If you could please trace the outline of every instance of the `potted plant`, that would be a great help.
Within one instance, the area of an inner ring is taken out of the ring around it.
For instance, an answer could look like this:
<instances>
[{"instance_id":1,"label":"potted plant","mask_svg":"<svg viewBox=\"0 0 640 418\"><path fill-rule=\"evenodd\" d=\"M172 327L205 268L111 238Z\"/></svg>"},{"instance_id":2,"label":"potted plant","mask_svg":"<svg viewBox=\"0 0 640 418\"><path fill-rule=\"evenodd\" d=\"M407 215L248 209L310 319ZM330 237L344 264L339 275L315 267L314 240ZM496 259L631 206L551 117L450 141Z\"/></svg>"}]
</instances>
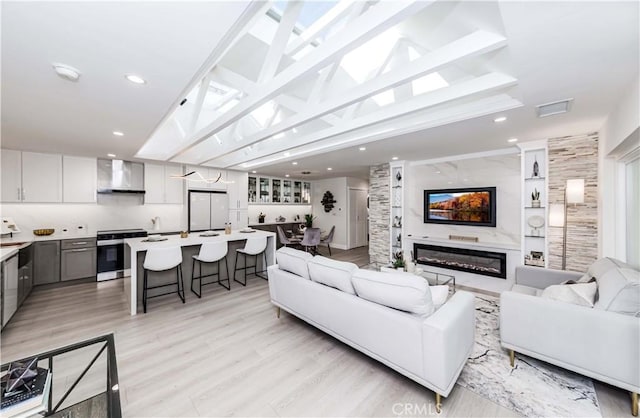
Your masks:
<instances>
[{"instance_id":1,"label":"potted plant","mask_svg":"<svg viewBox=\"0 0 640 418\"><path fill-rule=\"evenodd\" d=\"M316 217L312 214L305 214L304 217L305 221L305 225L307 228L311 228L313 224L314 219L316 219Z\"/></svg>"},{"instance_id":2,"label":"potted plant","mask_svg":"<svg viewBox=\"0 0 640 418\"><path fill-rule=\"evenodd\" d=\"M264 223L266 215L261 212L258 216L258 222L260 223Z\"/></svg>"},{"instance_id":3,"label":"potted plant","mask_svg":"<svg viewBox=\"0 0 640 418\"><path fill-rule=\"evenodd\" d=\"M540 192L535 188L531 195L532 199L532 207L536 207L536 208L540 207Z\"/></svg>"},{"instance_id":4,"label":"potted plant","mask_svg":"<svg viewBox=\"0 0 640 418\"><path fill-rule=\"evenodd\" d=\"M406 266L402 251L398 251L393 254L394 259L392 264L395 269L405 270L405 264Z\"/></svg>"}]
</instances>

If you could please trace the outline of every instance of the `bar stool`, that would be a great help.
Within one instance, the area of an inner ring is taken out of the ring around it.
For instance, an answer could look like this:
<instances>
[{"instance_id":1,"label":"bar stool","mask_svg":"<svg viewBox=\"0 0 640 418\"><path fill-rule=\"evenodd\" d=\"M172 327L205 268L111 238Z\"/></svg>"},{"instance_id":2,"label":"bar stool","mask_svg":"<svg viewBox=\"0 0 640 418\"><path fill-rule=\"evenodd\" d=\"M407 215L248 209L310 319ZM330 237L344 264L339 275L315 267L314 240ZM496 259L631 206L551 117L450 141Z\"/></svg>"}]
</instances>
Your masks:
<instances>
[{"instance_id":1,"label":"bar stool","mask_svg":"<svg viewBox=\"0 0 640 418\"><path fill-rule=\"evenodd\" d=\"M183 303L185 303L184 284L182 274L182 254L181 247L177 246L173 247L169 247L151 248L147 251L143 265L144 270L143 291L143 305L144 313L147 313L147 299L177 293ZM167 284L149 287L148 284L148 272L151 271L157 272L170 270L176 268L176 282ZM148 290L170 286L177 285L177 291L173 292L169 292L152 296L148 296Z\"/></svg>"},{"instance_id":2,"label":"bar stool","mask_svg":"<svg viewBox=\"0 0 640 418\"><path fill-rule=\"evenodd\" d=\"M230 290L230 285L228 263L226 257L228 250L228 241L221 241L219 242L205 242L201 245L200 250L198 255L192 255L193 259L191 283L191 291L200 298L202 293L202 286L216 283L228 290ZM217 272L203 276L202 273L202 263L208 264L217 263ZM225 258L225 266L227 275L227 279L223 281L220 280L220 261ZM215 276L218 275L218 280L213 282L203 283L202 282L205 277ZM199 280L199 293L193 289L194 280ZM199 276L195 277L195 264L197 260L199 267ZM227 282L227 287L221 283L225 281Z\"/></svg>"},{"instance_id":3,"label":"bar stool","mask_svg":"<svg viewBox=\"0 0 640 418\"><path fill-rule=\"evenodd\" d=\"M247 239L244 248L235 250L237 251L234 269L234 281L246 286L247 273L246 270L250 268L254 268L254 274L262 279L267 280L267 277L259 274L267 272L266 268L267 262L266 257L267 237L257 238ZM257 271L257 260L259 255L264 255L264 270ZM236 279L236 272L239 270L244 270L244 283ZM245 259L244 267L238 268L238 259L241 254L244 255L244 261ZM255 264L251 266L246 265L248 256L255 256Z\"/></svg>"}]
</instances>

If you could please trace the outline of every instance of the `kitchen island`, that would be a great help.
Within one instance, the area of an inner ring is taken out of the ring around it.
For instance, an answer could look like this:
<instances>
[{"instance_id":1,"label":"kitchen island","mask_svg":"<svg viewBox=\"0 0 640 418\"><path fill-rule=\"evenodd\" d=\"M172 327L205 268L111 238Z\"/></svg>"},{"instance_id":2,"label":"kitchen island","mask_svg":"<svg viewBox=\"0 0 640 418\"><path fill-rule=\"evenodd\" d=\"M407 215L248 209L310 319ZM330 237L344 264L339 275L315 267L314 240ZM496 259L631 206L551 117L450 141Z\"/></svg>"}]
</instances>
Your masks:
<instances>
[{"instance_id":1,"label":"kitchen island","mask_svg":"<svg viewBox=\"0 0 640 418\"><path fill-rule=\"evenodd\" d=\"M275 264L276 235L271 232L255 230L251 233L245 233L235 230L230 234L226 234L222 231L216 231L220 235L213 237L201 237L202 232L193 232L186 238L182 238L178 235L163 235L164 241L151 242L146 238L128 238L125 242L129 249L128 254L130 258L131 274L123 280L125 294L129 297L130 315L136 315L138 310L138 304L141 300L142 288L142 280L138 280L138 277L142 278L144 257L148 249L177 246L182 247L183 257L182 268L184 280L185 294L190 294L192 263L192 255L198 254L201 243L210 242L228 241L229 247L227 258L228 273L232 282L233 271L236 255L236 249L243 247L246 239L261 237L267 237L267 246L266 253L267 265ZM169 283L175 280L175 270L164 272L153 272L154 283ZM227 279L227 273L221 262L221 280ZM210 274L212 266L203 265L203 275ZM258 257L258 270L267 269L262 266L262 257ZM191 298L187 295L187 299L192 299L196 296Z\"/></svg>"}]
</instances>

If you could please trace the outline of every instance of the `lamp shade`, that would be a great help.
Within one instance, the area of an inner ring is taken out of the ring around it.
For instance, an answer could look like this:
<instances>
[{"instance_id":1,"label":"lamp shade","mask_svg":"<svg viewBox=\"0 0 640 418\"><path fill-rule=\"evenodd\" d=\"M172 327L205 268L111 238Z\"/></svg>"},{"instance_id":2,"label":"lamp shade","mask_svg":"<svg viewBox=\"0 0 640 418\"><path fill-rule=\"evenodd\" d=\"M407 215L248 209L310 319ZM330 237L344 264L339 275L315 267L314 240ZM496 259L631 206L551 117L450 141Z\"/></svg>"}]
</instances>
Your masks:
<instances>
[{"instance_id":1,"label":"lamp shade","mask_svg":"<svg viewBox=\"0 0 640 418\"><path fill-rule=\"evenodd\" d=\"M584 179L568 179L566 186L566 202L575 204L580 203L584 203Z\"/></svg>"},{"instance_id":2,"label":"lamp shade","mask_svg":"<svg viewBox=\"0 0 640 418\"><path fill-rule=\"evenodd\" d=\"M564 204L550 204L549 213L549 226L554 227L563 227L565 222L564 215Z\"/></svg>"}]
</instances>

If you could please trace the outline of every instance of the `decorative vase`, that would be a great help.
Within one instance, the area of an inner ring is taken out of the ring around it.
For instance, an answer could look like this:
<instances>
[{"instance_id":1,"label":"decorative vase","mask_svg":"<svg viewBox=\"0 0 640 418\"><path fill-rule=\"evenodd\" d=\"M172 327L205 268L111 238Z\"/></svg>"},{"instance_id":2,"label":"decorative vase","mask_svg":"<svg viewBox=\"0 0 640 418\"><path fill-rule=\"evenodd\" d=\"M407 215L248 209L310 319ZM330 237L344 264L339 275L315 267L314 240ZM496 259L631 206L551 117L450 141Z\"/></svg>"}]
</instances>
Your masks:
<instances>
[{"instance_id":1,"label":"decorative vase","mask_svg":"<svg viewBox=\"0 0 640 418\"><path fill-rule=\"evenodd\" d=\"M399 170L396 174L396 176L395 176L398 182L400 182L402 178L402 176Z\"/></svg>"},{"instance_id":2,"label":"decorative vase","mask_svg":"<svg viewBox=\"0 0 640 418\"><path fill-rule=\"evenodd\" d=\"M534 156L534 160L532 177L539 177L539 167L536 156L535 158Z\"/></svg>"},{"instance_id":3,"label":"decorative vase","mask_svg":"<svg viewBox=\"0 0 640 418\"><path fill-rule=\"evenodd\" d=\"M263 217L259 218L258 222L260 223L264 223L265 219L266 218L261 218Z\"/></svg>"},{"instance_id":4,"label":"decorative vase","mask_svg":"<svg viewBox=\"0 0 640 418\"><path fill-rule=\"evenodd\" d=\"M537 208L541 207L541 204L540 200L532 200L532 207Z\"/></svg>"}]
</instances>

